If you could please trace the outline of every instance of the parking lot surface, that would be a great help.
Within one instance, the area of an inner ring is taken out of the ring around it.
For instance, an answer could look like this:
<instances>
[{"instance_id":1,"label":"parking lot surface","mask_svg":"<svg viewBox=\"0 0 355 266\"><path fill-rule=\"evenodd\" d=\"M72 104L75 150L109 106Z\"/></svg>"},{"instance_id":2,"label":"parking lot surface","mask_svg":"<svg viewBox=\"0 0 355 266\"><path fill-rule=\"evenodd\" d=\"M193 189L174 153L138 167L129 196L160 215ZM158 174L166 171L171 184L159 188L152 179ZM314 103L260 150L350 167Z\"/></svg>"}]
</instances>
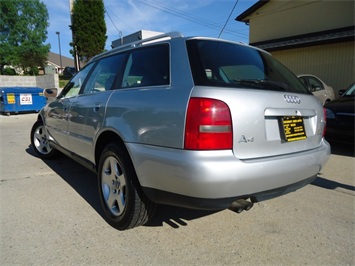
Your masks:
<instances>
[{"instance_id":1,"label":"parking lot surface","mask_svg":"<svg viewBox=\"0 0 355 266\"><path fill-rule=\"evenodd\" d=\"M103 218L97 188L96 175L64 156L53 161L44 161L35 157L30 147L30 129L36 118L36 114L23 114L8 116L0 116L0 231L1 238L0 265L173 265L355 265L355 176L353 147L332 145L332 156L314 183L300 190L278 198L255 204L251 210L240 214L227 210L213 212L190 210L167 206L159 206L156 217L147 225L126 231L118 231L108 225Z\"/></svg>"}]
</instances>

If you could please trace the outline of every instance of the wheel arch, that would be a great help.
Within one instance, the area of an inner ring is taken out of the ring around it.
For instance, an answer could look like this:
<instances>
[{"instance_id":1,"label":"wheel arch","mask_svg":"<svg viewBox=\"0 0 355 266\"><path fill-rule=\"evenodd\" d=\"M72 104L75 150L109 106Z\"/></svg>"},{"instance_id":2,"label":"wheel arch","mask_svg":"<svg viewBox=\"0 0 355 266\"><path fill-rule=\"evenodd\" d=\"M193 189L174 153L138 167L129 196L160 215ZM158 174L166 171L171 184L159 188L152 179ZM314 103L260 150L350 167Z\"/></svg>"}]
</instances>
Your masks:
<instances>
[{"instance_id":1,"label":"wheel arch","mask_svg":"<svg viewBox=\"0 0 355 266\"><path fill-rule=\"evenodd\" d=\"M44 124L44 119L40 113L37 115L37 121L42 121Z\"/></svg>"},{"instance_id":2,"label":"wheel arch","mask_svg":"<svg viewBox=\"0 0 355 266\"><path fill-rule=\"evenodd\" d=\"M96 141L95 148L95 155L94 153L95 159L95 166L97 171L98 169L100 157L104 149L109 143L113 143L114 142L118 144L127 151L127 150L122 139L116 132L110 131L103 131L99 136Z\"/></svg>"}]
</instances>

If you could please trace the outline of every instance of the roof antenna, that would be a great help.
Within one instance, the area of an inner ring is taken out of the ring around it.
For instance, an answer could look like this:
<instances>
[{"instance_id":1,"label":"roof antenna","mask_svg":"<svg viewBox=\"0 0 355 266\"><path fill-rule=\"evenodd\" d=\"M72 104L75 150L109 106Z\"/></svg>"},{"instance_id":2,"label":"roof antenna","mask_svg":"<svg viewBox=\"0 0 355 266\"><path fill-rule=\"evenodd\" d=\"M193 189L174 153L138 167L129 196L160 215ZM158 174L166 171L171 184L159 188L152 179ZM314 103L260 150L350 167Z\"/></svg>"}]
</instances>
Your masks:
<instances>
[{"instance_id":1,"label":"roof antenna","mask_svg":"<svg viewBox=\"0 0 355 266\"><path fill-rule=\"evenodd\" d=\"M237 0L236 3L235 3L233 8L232 11L231 11L229 16L220 32L218 36L219 39L226 26L235 8L239 0Z\"/></svg>"}]
</instances>

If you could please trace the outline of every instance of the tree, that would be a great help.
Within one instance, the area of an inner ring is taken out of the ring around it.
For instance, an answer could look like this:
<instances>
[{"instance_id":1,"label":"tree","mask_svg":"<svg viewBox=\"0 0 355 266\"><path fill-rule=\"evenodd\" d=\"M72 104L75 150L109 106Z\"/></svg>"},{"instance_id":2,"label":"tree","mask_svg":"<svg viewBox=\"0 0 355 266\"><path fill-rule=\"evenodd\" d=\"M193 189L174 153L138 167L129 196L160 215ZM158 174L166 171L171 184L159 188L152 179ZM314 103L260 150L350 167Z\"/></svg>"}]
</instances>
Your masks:
<instances>
[{"instance_id":1,"label":"tree","mask_svg":"<svg viewBox=\"0 0 355 266\"><path fill-rule=\"evenodd\" d=\"M92 57L104 51L104 49L107 37L106 34L106 25L104 17L104 4L102 0L75 0L73 5L72 16L72 23L71 28L73 32L73 41L70 45L75 49L79 56L80 61L84 62L88 62ZM72 49L71 52L74 56L74 52Z\"/></svg>"},{"instance_id":2,"label":"tree","mask_svg":"<svg viewBox=\"0 0 355 266\"><path fill-rule=\"evenodd\" d=\"M27 73L34 74L38 71L38 66L43 67L47 59L50 48L50 44L44 44L47 38L48 16L48 12L46 6L38 0L0 0L0 61L1 73L3 73L3 69L5 65L9 65L21 68Z\"/></svg>"}]
</instances>

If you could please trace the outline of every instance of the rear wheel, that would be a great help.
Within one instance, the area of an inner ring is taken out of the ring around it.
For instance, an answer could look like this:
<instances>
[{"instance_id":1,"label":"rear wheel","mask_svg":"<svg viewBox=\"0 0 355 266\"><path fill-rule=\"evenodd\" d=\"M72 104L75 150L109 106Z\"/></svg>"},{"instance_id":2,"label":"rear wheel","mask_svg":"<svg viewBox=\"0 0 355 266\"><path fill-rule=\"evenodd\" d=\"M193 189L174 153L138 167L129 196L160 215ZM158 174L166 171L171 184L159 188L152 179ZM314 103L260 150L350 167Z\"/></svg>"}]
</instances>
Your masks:
<instances>
[{"instance_id":1,"label":"rear wheel","mask_svg":"<svg viewBox=\"0 0 355 266\"><path fill-rule=\"evenodd\" d=\"M156 205L145 196L140 186L131 160L125 148L115 143L111 143L105 147L100 159L98 173L98 182L100 199L102 204L107 222L112 226L120 230L126 230L146 223L153 216Z\"/></svg>"},{"instance_id":2,"label":"rear wheel","mask_svg":"<svg viewBox=\"0 0 355 266\"><path fill-rule=\"evenodd\" d=\"M41 120L38 120L33 126L31 132L31 145L33 150L38 157L42 159L49 159L54 157L57 155L58 151L52 148L48 140L48 135L46 130Z\"/></svg>"}]
</instances>

